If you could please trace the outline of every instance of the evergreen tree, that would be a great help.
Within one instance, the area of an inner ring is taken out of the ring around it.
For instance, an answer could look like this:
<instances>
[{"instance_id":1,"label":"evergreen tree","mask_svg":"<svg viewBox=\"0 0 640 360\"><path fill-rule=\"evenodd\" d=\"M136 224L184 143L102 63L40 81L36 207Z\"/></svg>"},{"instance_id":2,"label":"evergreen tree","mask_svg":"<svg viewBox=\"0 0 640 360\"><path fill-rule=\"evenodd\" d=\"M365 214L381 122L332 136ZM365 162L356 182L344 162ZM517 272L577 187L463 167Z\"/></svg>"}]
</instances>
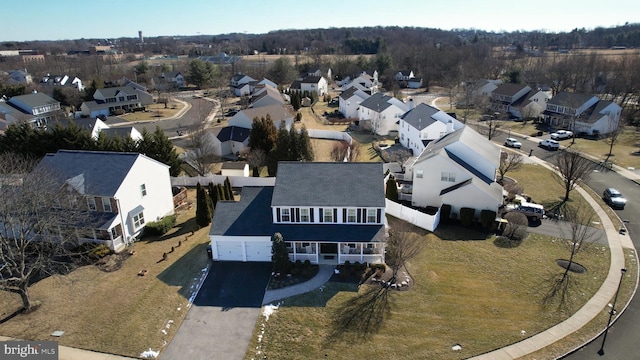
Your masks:
<instances>
[{"instance_id":1,"label":"evergreen tree","mask_svg":"<svg viewBox=\"0 0 640 360\"><path fill-rule=\"evenodd\" d=\"M298 157L297 160L311 162L315 160L314 152L310 137L308 132L305 126L303 125L298 135L297 145L299 149Z\"/></svg>"},{"instance_id":2,"label":"evergreen tree","mask_svg":"<svg viewBox=\"0 0 640 360\"><path fill-rule=\"evenodd\" d=\"M204 227L210 224L212 219L212 215L211 200L206 194L200 183L197 183L196 213L196 222L200 227Z\"/></svg>"},{"instance_id":3,"label":"evergreen tree","mask_svg":"<svg viewBox=\"0 0 640 360\"><path fill-rule=\"evenodd\" d=\"M211 199L214 210L215 209L217 205L218 199L217 187L211 182L208 185L208 194Z\"/></svg>"},{"instance_id":4,"label":"evergreen tree","mask_svg":"<svg viewBox=\"0 0 640 360\"><path fill-rule=\"evenodd\" d=\"M170 166L170 176L178 176L180 172L180 159L171 141L161 129L158 125L155 131L153 134L148 133L144 128L142 132L142 138L138 143L137 152L141 153L167 165Z\"/></svg>"},{"instance_id":5,"label":"evergreen tree","mask_svg":"<svg viewBox=\"0 0 640 360\"><path fill-rule=\"evenodd\" d=\"M226 194L226 196L225 196L227 200L234 200L232 187L228 176L225 180L224 183L224 187Z\"/></svg>"},{"instance_id":6,"label":"evergreen tree","mask_svg":"<svg viewBox=\"0 0 640 360\"><path fill-rule=\"evenodd\" d=\"M290 262L287 247L282 235L279 233L275 233L272 237L272 263L274 272L285 273L289 271L290 266Z\"/></svg>"},{"instance_id":7,"label":"evergreen tree","mask_svg":"<svg viewBox=\"0 0 640 360\"><path fill-rule=\"evenodd\" d=\"M387 182L386 187L386 198L393 201L398 201L398 197L397 184L395 178L392 176L390 176Z\"/></svg>"},{"instance_id":8,"label":"evergreen tree","mask_svg":"<svg viewBox=\"0 0 640 360\"><path fill-rule=\"evenodd\" d=\"M268 115L260 119L256 118L253 121L249 134L249 142L248 146L252 149L257 149L262 150L265 154L269 154L275 146L277 139L277 130L270 116Z\"/></svg>"},{"instance_id":9,"label":"evergreen tree","mask_svg":"<svg viewBox=\"0 0 640 360\"><path fill-rule=\"evenodd\" d=\"M219 184L216 185L217 191L218 196L219 200L225 201L228 200L226 196L226 192L224 189L223 185L219 183Z\"/></svg>"}]
</instances>

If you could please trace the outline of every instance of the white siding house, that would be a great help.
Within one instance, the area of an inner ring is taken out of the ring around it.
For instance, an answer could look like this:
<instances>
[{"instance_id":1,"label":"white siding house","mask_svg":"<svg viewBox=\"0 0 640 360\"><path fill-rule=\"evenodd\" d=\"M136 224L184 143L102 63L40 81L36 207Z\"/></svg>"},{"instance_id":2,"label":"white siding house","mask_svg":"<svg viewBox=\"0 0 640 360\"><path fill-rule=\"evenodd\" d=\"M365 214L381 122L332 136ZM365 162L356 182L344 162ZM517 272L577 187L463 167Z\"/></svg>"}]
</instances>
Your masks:
<instances>
[{"instance_id":1,"label":"white siding house","mask_svg":"<svg viewBox=\"0 0 640 360\"><path fill-rule=\"evenodd\" d=\"M406 148L411 149L415 157L421 154L428 143L456 130L461 129L464 125L459 121L441 110L426 104L421 103L404 114L401 118L399 124L399 133L400 143ZM414 101L410 100L410 108Z\"/></svg>"},{"instance_id":2,"label":"white siding house","mask_svg":"<svg viewBox=\"0 0 640 360\"><path fill-rule=\"evenodd\" d=\"M377 93L361 102L358 112L358 118L361 126L365 127L370 129L379 135L385 136L398 130L398 123L403 114L408 110L408 105L404 103L396 98L385 95L381 93Z\"/></svg>"},{"instance_id":3,"label":"white siding house","mask_svg":"<svg viewBox=\"0 0 640 360\"><path fill-rule=\"evenodd\" d=\"M356 87L352 87L342 92L339 97L339 110L342 115L346 118L358 118L358 110L361 103L365 100L371 96L362 90L361 90Z\"/></svg>"},{"instance_id":4,"label":"white siding house","mask_svg":"<svg viewBox=\"0 0 640 360\"><path fill-rule=\"evenodd\" d=\"M107 244L112 249L118 251L139 236L147 222L155 221L174 213L172 193L168 166L139 153L126 153L61 150L54 154L47 154L38 166L49 167L66 178L66 182L87 199L87 208L95 214L94 225L87 225L90 236L83 235L80 240Z\"/></svg>"}]
</instances>

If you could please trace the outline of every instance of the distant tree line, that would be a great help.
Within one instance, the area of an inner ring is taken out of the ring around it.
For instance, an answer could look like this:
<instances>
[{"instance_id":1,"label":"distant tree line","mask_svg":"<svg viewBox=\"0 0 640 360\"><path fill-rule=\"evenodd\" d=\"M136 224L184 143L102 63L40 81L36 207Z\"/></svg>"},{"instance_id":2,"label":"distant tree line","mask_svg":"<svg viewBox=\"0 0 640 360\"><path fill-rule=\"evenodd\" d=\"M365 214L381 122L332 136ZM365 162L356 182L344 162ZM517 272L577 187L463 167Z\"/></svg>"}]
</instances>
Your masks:
<instances>
[{"instance_id":1,"label":"distant tree line","mask_svg":"<svg viewBox=\"0 0 640 360\"><path fill-rule=\"evenodd\" d=\"M125 152L136 152L147 156L169 166L171 176L178 176L181 170L180 168L181 162L172 143L158 126L153 134L143 129L141 140L135 141L130 137L108 137L101 132L96 140L89 131L78 126L71 121L67 127L56 123L46 131L34 128L29 124L13 124L8 127L4 134L0 135L0 153L16 153L31 159L41 159L48 153L54 153L61 149L68 150L79 150Z\"/></svg>"}]
</instances>

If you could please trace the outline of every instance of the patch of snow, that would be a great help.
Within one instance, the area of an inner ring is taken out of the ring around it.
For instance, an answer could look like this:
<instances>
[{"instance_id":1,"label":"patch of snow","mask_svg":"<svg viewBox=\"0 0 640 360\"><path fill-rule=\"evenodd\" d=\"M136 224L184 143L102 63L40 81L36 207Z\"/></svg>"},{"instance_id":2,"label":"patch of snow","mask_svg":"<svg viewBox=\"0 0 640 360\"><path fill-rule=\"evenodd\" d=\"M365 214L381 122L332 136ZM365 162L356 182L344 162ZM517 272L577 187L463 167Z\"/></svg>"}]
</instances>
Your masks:
<instances>
[{"instance_id":1,"label":"patch of snow","mask_svg":"<svg viewBox=\"0 0 640 360\"><path fill-rule=\"evenodd\" d=\"M159 354L159 351L153 351L150 347L149 350L147 350L141 353L140 356L142 358L148 359L153 358L157 358Z\"/></svg>"},{"instance_id":2,"label":"patch of snow","mask_svg":"<svg viewBox=\"0 0 640 360\"><path fill-rule=\"evenodd\" d=\"M521 332L520 332L522 336L525 336L526 335L526 331L525 330L521 330Z\"/></svg>"},{"instance_id":3,"label":"patch of snow","mask_svg":"<svg viewBox=\"0 0 640 360\"><path fill-rule=\"evenodd\" d=\"M161 332L165 335L167 335L167 331L163 329Z\"/></svg>"},{"instance_id":4,"label":"patch of snow","mask_svg":"<svg viewBox=\"0 0 640 360\"><path fill-rule=\"evenodd\" d=\"M192 285L191 287L192 291L188 302L187 307L190 308L202 285L208 273L208 267L201 269L202 274L201 275L199 281L196 285ZM194 278L195 281L198 278Z\"/></svg>"},{"instance_id":5,"label":"patch of snow","mask_svg":"<svg viewBox=\"0 0 640 360\"><path fill-rule=\"evenodd\" d=\"M452 350L455 351L459 351L463 348L458 344L454 344L456 345L452 346Z\"/></svg>"},{"instance_id":6,"label":"patch of snow","mask_svg":"<svg viewBox=\"0 0 640 360\"><path fill-rule=\"evenodd\" d=\"M266 321L268 321L269 317L279 308L280 304L279 302L277 305L270 304L264 306L263 315L264 316Z\"/></svg>"},{"instance_id":7,"label":"patch of snow","mask_svg":"<svg viewBox=\"0 0 640 360\"><path fill-rule=\"evenodd\" d=\"M340 270L336 268L335 270L334 268L334 274L340 274Z\"/></svg>"}]
</instances>

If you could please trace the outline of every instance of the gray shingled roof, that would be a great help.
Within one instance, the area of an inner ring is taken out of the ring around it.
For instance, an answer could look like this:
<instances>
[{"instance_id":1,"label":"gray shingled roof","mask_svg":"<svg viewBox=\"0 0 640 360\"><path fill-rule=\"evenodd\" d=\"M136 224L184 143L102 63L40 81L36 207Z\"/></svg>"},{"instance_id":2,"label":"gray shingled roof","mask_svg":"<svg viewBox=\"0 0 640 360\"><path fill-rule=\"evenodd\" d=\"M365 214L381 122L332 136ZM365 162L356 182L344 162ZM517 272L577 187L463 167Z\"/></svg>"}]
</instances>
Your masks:
<instances>
[{"instance_id":1,"label":"gray shingled roof","mask_svg":"<svg viewBox=\"0 0 640 360\"><path fill-rule=\"evenodd\" d=\"M361 207L385 207L382 163L326 162L279 162L278 169L273 197L272 206L310 206Z\"/></svg>"},{"instance_id":2,"label":"gray shingled roof","mask_svg":"<svg viewBox=\"0 0 640 360\"><path fill-rule=\"evenodd\" d=\"M391 103L388 101L392 98L382 93L377 93L361 102L361 106L380 112L391 106Z\"/></svg>"},{"instance_id":3,"label":"gray shingled roof","mask_svg":"<svg viewBox=\"0 0 640 360\"><path fill-rule=\"evenodd\" d=\"M410 125L420 131L424 129L432 124L437 121L432 116L441 111L438 109L423 103L421 103L403 115L402 119Z\"/></svg>"},{"instance_id":4,"label":"gray shingled roof","mask_svg":"<svg viewBox=\"0 0 640 360\"><path fill-rule=\"evenodd\" d=\"M242 191L240 202L218 202L209 235L236 236L270 236L277 232L281 233L286 241L320 241L339 242L343 241L354 242L373 242L383 238L384 230L384 225L366 225L360 224L356 225L342 224L273 224L272 213L270 204L274 191L274 187L244 187Z\"/></svg>"},{"instance_id":5,"label":"gray shingled roof","mask_svg":"<svg viewBox=\"0 0 640 360\"><path fill-rule=\"evenodd\" d=\"M134 153L102 152L94 151L65 150L60 150L54 154L47 154L41 161L38 166L50 166L57 172L61 172L63 176L68 179L81 175L84 177L85 193L97 196L113 197L135 162L142 154Z\"/></svg>"},{"instance_id":6,"label":"gray shingled roof","mask_svg":"<svg viewBox=\"0 0 640 360\"><path fill-rule=\"evenodd\" d=\"M509 83L505 83L497 86L497 88L493 90L493 93L508 96L513 96L523 89L527 87L526 85Z\"/></svg>"},{"instance_id":7,"label":"gray shingled roof","mask_svg":"<svg viewBox=\"0 0 640 360\"><path fill-rule=\"evenodd\" d=\"M560 92L553 97L546 103L549 105L557 105L571 108L576 109L587 102L589 100L595 96L593 95L578 93Z\"/></svg>"},{"instance_id":8,"label":"gray shingled roof","mask_svg":"<svg viewBox=\"0 0 640 360\"><path fill-rule=\"evenodd\" d=\"M30 94L22 95L12 97L8 102L11 104L16 104L16 101L20 101L21 103L25 104L30 107L33 108L46 105L52 105L59 104L59 102L47 95L42 93L34 93Z\"/></svg>"}]
</instances>

